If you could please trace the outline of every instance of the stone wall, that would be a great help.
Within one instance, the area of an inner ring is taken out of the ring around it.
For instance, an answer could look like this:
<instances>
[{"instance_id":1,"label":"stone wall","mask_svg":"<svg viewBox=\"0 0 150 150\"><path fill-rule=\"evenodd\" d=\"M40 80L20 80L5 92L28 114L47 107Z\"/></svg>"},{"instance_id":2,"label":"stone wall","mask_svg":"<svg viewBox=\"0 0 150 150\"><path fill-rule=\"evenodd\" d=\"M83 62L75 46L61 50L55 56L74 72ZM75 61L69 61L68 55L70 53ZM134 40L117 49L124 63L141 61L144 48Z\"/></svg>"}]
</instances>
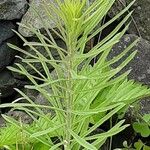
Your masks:
<instances>
[{"instance_id":1,"label":"stone wall","mask_svg":"<svg viewBox=\"0 0 150 150\"><path fill-rule=\"evenodd\" d=\"M1 98L7 98L13 94L14 92L13 88L16 87L16 80L10 71L7 70L7 66L10 65L12 65L14 63L15 57L18 53L14 50L8 47L7 44L7 43L11 43L20 46L22 46L22 42L21 41L15 34L11 29L18 30L18 25L17 27L16 22L20 22L23 16L27 11L28 9L28 5L26 0L1 0L0 3L0 88Z\"/></svg>"}]
</instances>

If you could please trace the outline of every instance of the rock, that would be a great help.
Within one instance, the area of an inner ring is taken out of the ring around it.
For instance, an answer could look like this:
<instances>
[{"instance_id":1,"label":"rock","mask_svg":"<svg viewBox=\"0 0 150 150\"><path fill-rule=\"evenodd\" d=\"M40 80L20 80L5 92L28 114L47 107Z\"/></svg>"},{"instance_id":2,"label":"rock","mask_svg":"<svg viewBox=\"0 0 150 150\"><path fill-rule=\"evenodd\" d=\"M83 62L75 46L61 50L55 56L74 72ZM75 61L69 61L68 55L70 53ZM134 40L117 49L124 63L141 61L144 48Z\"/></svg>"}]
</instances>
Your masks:
<instances>
[{"instance_id":1,"label":"rock","mask_svg":"<svg viewBox=\"0 0 150 150\"><path fill-rule=\"evenodd\" d=\"M0 117L0 128L5 126L5 121L3 117L1 115Z\"/></svg>"},{"instance_id":2,"label":"rock","mask_svg":"<svg viewBox=\"0 0 150 150\"><path fill-rule=\"evenodd\" d=\"M14 36L14 34L11 30L11 29L15 29L15 27L12 23L8 21L3 21L5 22L0 22L0 34L1 32L0 41L0 71L4 69L5 67L11 63L15 56L17 52L17 51L14 50L7 46L7 43L17 44L18 42L18 40L16 36Z\"/></svg>"},{"instance_id":3,"label":"rock","mask_svg":"<svg viewBox=\"0 0 150 150\"><path fill-rule=\"evenodd\" d=\"M122 10L126 7L126 1L124 0L116 0L114 4L108 13L108 15L111 19L112 18L115 16Z\"/></svg>"},{"instance_id":4,"label":"rock","mask_svg":"<svg viewBox=\"0 0 150 150\"><path fill-rule=\"evenodd\" d=\"M136 0L136 1L132 8L134 11L133 15L132 13L135 23L134 25L133 21L129 28L128 33L133 34L139 35L138 31L136 30L138 29L142 37L142 38L146 39L150 41L150 1L148 0ZM133 0L127 0L127 3L131 2Z\"/></svg>"},{"instance_id":5,"label":"rock","mask_svg":"<svg viewBox=\"0 0 150 150\"><path fill-rule=\"evenodd\" d=\"M35 103L40 105L51 106L51 103L40 93L39 93L36 98L34 102L35 102ZM42 111L46 114L54 114L53 110L48 108L41 108ZM52 89L48 87L46 87L46 91L47 91L49 95L52 95L53 93Z\"/></svg>"},{"instance_id":6,"label":"rock","mask_svg":"<svg viewBox=\"0 0 150 150\"><path fill-rule=\"evenodd\" d=\"M127 56L130 53L134 50L136 49L137 50L137 54L134 58L120 73L122 73L130 69L131 69L131 72L128 77L130 79L134 79L135 81L143 83L145 85L146 85L150 86L150 51L150 42L149 42L146 40L141 38L137 45L122 59L113 65L113 67L117 67ZM109 56L109 59L112 58L120 53L135 40L138 38L138 37L132 34L127 34L129 35L124 35L121 39L119 43L114 46ZM143 113L150 113L150 98L146 99L148 100L143 99L145 100L141 101L141 108L140 112Z\"/></svg>"},{"instance_id":7,"label":"rock","mask_svg":"<svg viewBox=\"0 0 150 150\"><path fill-rule=\"evenodd\" d=\"M4 41L12 37L13 35L14 37L14 33L10 30L12 29L15 29L15 27L11 21L0 21L0 34L1 32L0 40L0 44Z\"/></svg>"},{"instance_id":8,"label":"rock","mask_svg":"<svg viewBox=\"0 0 150 150\"><path fill-rule=\"evenodd\" d=\"M150 114L150 97L146 98L145 98L141 101L140 106L140 114L142 115L146 114Z\"/></svg>"},{"instance_id":9,"label":"rock","mask_svg":"<svg viewBox=\"0 0 150 150\"><path fill-rule=\"evenodd\" d=\"M7 70L2 70L4 71L0 72L0 89L1 97L7 97L13 94L14 92L13 88L15 87L16 83L15 79L13 78L15 77L13 77L11 72Z\"/></svg>"},{"instance_id":10,"label":"rock","mask_svg":"<svg viewBox=\"0 0 150 150\"><path fill-rule=\"evenodd\" d=\"M14 50L7 46L7 45L6 41L5 43L1 44L0 49L0 71L1 71L7 66L14 60L15 56L17 53L18 52ZM12 38L7 40L8 43L11 43L16 44L17 42L17 38L16 37L12 37Z\"/></svg>"},{"instance_id":11,"label":"rock","mask_svg":"<svg viewBox=\"0 0 150 150\"><path fill-rule=\"evenodd\" d=\"M29 124L32 123L33 119L26 113L22 111L16 110L12 110L14 111L10 111L7 113L5 114L15 119L16 120L20 121L21 119L21 122L25 124Z\"/></svg>"},{"instance_id":12,"label":"rock","mask_svg":"<svg viewBox=\"0 0 150 150\"><path fill-rule=\"evenodd\" d=\"M112 18L116 15L122 10L125 8L126 4L126 0L116 0L113 5L112 8L108 11L108 15L111 19ZM91 1L89 1L91 5L95 0L90 0Z\"/></svg>"},{"instance_id":13,"label":"rock","mask_svg":"<svg viewBox=\"0 0 150 150\"><path fill-rule=\"evenodd\" d=\"M27 26L31 25L33 27L36 29L42 29L43 27L43 25L38 15L39 14L43 20L47 27L48 26L50 28L54 28L55 26L54 22L48 18L44 10L43 8L42 10L42 4L43 2L39 0L30 0L29 2L31 6L23 17L21 21L21 23ZM25 28L20 26L19 27L19 31L23 36L28 37L34 36L33 35L33 33ZM48 5L49 3L54 3L54 0L46 0ZM54 15L53 13L52 15Z\"/></svg>"},{"instance_id":14,"label":"rock","mask_svg":"<svg viewBox=\"0 0 150 150\"><path fill-rule=\"evenodd\" d=\"M26 12L27 8L27 1L25 0L1 0L0 3L0 20L7 20L20 19L25 12Z\"/></svg>"}]
</instances>

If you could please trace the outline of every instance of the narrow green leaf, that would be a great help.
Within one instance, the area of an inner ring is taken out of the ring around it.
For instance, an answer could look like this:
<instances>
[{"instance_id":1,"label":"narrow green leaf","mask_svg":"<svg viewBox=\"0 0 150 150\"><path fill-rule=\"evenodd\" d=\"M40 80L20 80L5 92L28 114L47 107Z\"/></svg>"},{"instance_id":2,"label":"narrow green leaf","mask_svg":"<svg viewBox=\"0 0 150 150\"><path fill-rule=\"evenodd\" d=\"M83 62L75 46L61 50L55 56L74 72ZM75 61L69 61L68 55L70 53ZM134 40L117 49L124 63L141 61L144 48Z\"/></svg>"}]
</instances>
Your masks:
<instances>
[{"instance_id":1,"label":"narrow green leaf","mask_svg":"<svg viewBox=\"0 0 150 150\"><path fill-rule=\"evenodd\" d=\"M76 133L71 130L69 130L70 133L74 138L77 142L85 148L89 150L97 150L97 148L92 145L82 138L76 134Z\"/></svg>"},{"instance_id":2,"label":"narrow green leaf","mask_svg":"<svg viewBox=\"0 0 150 150\"><path fill-rule=\"evenodd\" d=\"M46 134L48 134L55 131L56 130L57 130L63 127L65 124L60 124L62 125L57 125L56 127L45 129L47 130L37 132L32 134L30 137L32 138L33 136L34 138L37 137L42 136Z\"/></svg>"}]
</instances>

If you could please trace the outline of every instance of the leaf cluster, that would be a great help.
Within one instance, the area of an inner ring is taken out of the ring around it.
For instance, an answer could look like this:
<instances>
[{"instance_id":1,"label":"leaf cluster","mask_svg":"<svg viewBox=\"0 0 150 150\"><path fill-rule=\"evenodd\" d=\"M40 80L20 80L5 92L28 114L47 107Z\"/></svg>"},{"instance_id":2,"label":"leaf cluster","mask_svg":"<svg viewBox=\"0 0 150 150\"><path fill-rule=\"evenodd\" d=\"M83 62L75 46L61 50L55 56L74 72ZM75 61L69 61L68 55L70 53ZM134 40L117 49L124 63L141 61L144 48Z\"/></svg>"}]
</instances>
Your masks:
<instances>
[{"instance_id":1,"label":"leaf cluster","mask_svg":"<svg viewBox=\"0 0 150 150\"><path fill-rule=\"evenodd\" d=\"M134 148L132 148L132 144L130 145L129 146L125 140L123 144L124 148L121 149L124 150L149 150L150 148L150 147L146 145L140 140L138 140L138 141L134 143ZM117 150L116 148L115 150ZM119 149L118 148L118 150L119 150Z\"/></svg>"},{"instance_id":2,"label":"leaf cluster","mask_svg":"<svg viewBox=\"0 0 150 150\"><path fill-rule=\"evenodd\" d=\"M141 119L141 121L135 122L133 124L133 129L134 129L136 133L141 133L139 134L143 137L149 137L150 135L150 114L145 114Z\"/></svg>"}]
</instances>

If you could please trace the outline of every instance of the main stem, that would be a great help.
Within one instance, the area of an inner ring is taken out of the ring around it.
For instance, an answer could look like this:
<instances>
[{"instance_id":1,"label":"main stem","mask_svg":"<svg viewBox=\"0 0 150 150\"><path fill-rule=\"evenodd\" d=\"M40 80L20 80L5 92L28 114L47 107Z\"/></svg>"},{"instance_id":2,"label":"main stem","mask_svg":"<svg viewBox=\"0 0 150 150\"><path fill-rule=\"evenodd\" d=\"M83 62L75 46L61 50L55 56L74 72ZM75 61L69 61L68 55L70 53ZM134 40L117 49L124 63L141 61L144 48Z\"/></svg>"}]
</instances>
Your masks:
<instances>
[{"instance_id":1,"label":"main stem","mask_svg":"<svg viewBox=\"0 0 150 150\"><path fill-rule=\"evenodd\" d=\"M71 47L69 47L68 52L69 52L68 54L68 58L67 73L67 92L66 90L67 94L66 92L67 96L66 109L67 113L66 111L66 138L65 142L66 142L65 146L65 150L71 150L71 146L70 148L71 143L70 140L71 140L71 136L69 130L71 130L72 122L72 113L71 115L72 105L73 98L72 91L72 78L71 74L72 66L72 51Z\"/></svg>"}]
</instances>

